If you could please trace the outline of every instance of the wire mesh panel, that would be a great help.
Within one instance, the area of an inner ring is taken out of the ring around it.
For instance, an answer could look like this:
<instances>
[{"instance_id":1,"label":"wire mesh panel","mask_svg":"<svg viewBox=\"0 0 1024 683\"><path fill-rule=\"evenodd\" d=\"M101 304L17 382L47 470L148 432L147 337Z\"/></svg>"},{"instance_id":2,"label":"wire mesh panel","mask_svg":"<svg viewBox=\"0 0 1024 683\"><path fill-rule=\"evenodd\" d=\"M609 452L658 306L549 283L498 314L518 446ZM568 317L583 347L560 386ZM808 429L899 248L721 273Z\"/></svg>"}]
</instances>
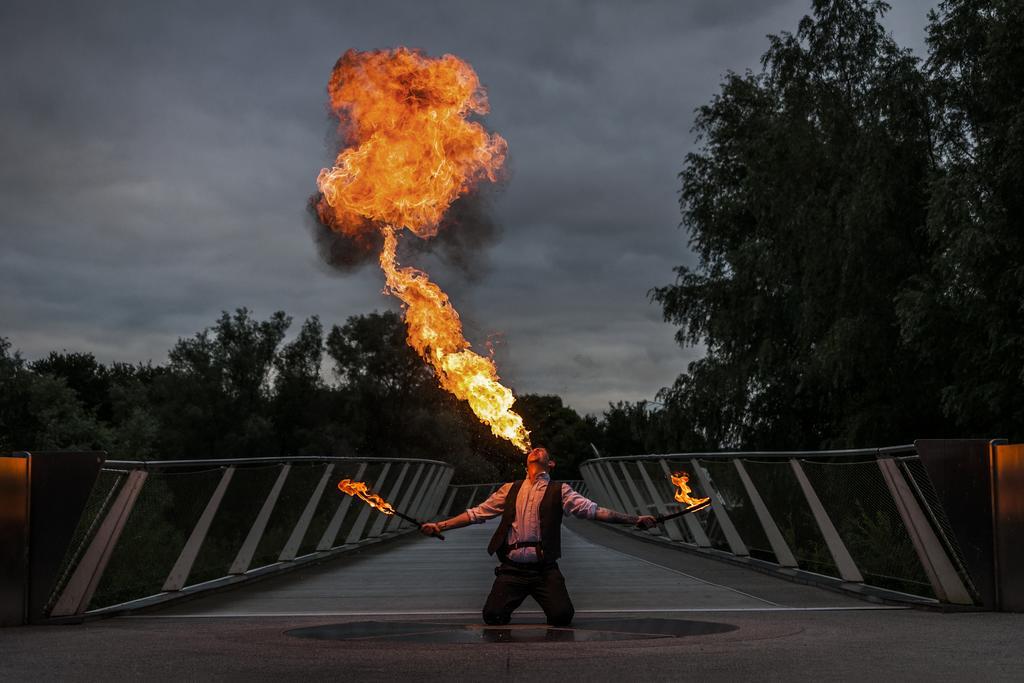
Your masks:
<instances>
[{"instance_id":1,"label":"wire mesh panel","mask_svg":"<svg viewBox=\"0 0 1024 683\"><path fill-rule=\"evenodd\" d=\"M802 461L802 467L865 580L869 584L933 598L933 591L889 489L886 485L876 461L873 457L866 461L842 462Z\"/></svg>"},{"instance_id":2,"label":"wire mesh panel","mask_svg":"<svg viewBox=\"0 0 1024 683\"><path fill-rule=\"evenodd\" d=\"M928 516L947 553L957 570L961 579L972 593L977 596L978 592L966 570L962 552L947 516L932 483L920 458L902 458L901 464L908 482L915 492L922 507Z\"/></svg>"},{"instance_id":3,"label":"wire mesh panel","mask_svg":"<svg viewBox=\"0 0 1024 683\"><path fill-rule=\"evenodd\" d=\"M62 592L67 582L100 524L105 514L127 477L127 473L115 470L100 470L64 557L57 580L49 598L46 611L50 609Z\"/></svg>"},{"instance_id":4,"label":"wire mesh panel","mask_svg":"<svg viewBox=\"0 0 1024 683\"><path fill-rule=\"evenodd\" d=\"M714 487L718 492L722 503L752 557L771 562L777 562L777 558L772 550L763 526L759 520L744 486L732 462L723 460L699 460L700 464L708 473Z\"/></svg>"},{"instance_id":5,"label":"wire mesh panel","mask_svg":"<svg viewBox=\"0 0 1024 683\"><path fill-rule=\"evenodd\" d=\"M797 561L799 568L830 576L840 576L817 524L788 461L783 459L769 460L744 459L743 463Z\"/></svg>"},{"instance_id":6,"label":"wire mesh panel","mask_svg":"<svg viewBox=\"0 0 1024 683\"><path fill-rule=\"evenodd\" d=\"M222 577L229 573L229 569L262 505L278 476L281 466L275 465L239 466L235 472L194 564L187 583L194 584Z\"/></svg>"},{"instance_id":7,"label":"wire mesh panel","mask_svg":"<svg viewBox=\"0 0 1024 683\"><path fill-rule=\"evenodd\" d=\"M140 493L88 609L99 608L158 593L193 528L222 476L220 467L196 472L167 472L151 473Z\"/></svg>"},{"instance_id":8,"label":"wire mesh panel","mask_svg":"<svg viewBox=\"0 0 1024 683\"><path fill-rule=\"evenodd\" d=\"M321 477L325 466L319 463L312 464L294 463L285 482L249 568L255 568L277 562L280 553Z\"/></svg>"}]
</instances>

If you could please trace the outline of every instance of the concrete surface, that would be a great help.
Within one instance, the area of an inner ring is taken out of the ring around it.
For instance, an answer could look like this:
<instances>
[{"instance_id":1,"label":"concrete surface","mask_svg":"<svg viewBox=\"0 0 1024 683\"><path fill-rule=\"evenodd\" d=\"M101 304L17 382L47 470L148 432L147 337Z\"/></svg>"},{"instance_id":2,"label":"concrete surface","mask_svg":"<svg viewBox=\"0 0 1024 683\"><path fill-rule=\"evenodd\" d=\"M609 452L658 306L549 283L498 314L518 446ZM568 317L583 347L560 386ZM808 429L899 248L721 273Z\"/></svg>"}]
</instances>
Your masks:
<instances>
[{"instance_id":1,"label":"concrete surface","mask_svg":"<svg viewBox=\"0 0 1024 683\"><path fill-rule=\"evenodd\" d=\"M493 525L452 531L444 543L428 538L406 538L367 549L332 563L213 595L144 616L120 617L80 625L0 629L0 680L347 680L530 680L559 678L593 680L959 680L1020 680L1024 675L1024 616L986 613L941 613L884 608L815 587L805 586L654 545L576 522L565 532L563 569L580 618L689 619L735 625L735 631L681 638L594 642L427 644L370 639L362 641L323 641L284 635L290 629L351 621L438 619L479 622L479 608L489 587L493 563L483 549ZM529 600L518 614L517 623L540 622L538 608Z\"/></svg>"}]
</instances>

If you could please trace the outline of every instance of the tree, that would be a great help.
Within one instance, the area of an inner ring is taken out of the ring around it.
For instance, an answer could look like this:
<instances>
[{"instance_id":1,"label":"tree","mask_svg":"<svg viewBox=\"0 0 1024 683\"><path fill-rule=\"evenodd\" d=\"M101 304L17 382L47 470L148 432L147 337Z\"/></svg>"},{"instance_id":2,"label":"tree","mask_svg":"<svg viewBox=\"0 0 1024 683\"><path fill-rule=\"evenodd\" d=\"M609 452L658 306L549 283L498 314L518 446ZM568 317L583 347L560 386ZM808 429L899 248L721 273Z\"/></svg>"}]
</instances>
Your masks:
<instances>
[{"instance_id":1,"label":"tree","mask_svg":"<svg viewBox=\"0 0 1024 683\"><path fill-rule=\"evenodd\" d=\"M92 353L70 352L66 351L59 352L51 351L45 358L30 362L29 367L33 372L63 379L67 387L74 391L80 401L104 420L111 419L110 384L107 368L96 360Z\"/></svg>"},{"instance_id":2,"label":"tree","mask_svg":"<svg viewBox=\"0 0 1024 683\"><path fill-rule=\"evenodd\" d=\"M324 349L323 326L318 316L313 316L305 321L295 339L282 347L274 360L275 376L270 412L276 435L285 454L293 455L342 455L347 453L343 432L333 419L332 411L336 405L320 374Z\"/></svg>"},{"instance_id":3,"label":"tree","mask_svg":"<svg viewBox=\"0 0 1024 683\"><path fill-rule=\"evenodd\" d=\"M93 449L102 447L109 439L109 434L90 409L80 401L74 389L70 388L65 378L52 374L38 374L33 372L18 352L10 353L11 343L5 338L0 338L0 384L4 389L0 394L0 451L17 450Z\"/></svg>"},{"instance_id":4,"label":"tree","mask_svg":"<svg viewBox=\"0 0 1024 683\"><path fill-rule=\"evenodd\" d=\"M905 339L917 350L938 382L942 408L960 434L983 437L1004 436L1018 440L1024 436L1024 197L1024 7L1018 0L945 0L929 15L927 71L930 77L935 122L935 148L941 165L934 172L928 214L928 235L931 246L928 267L900 297L900 319Z\"/></svg>"},{"instance_id":5,"label":"tree","mask_svg":"<svg viewBox=\"0 0 1024 683\"><path fill-rule=\"evenodd\" d=\"M795 33L772 36L759 73L728 74L719 94L698 110L695 128L701 148L687 156L682 174L681 209L698 266L676 268L676 283L651 291L668 321L677 324L680 344L706 344L707 355L663 395L672 410L687 404L694 410L686 439L713 447L785 448L885 444L925 433L936 425L934 389L922 376L920 363L902 340L893 297L925 266L928 245L925 224L930 156L926 84L913 55L898 47L879 22L888 5L870 0L813 0L811 17L804 17Z\"/></svg>"},{"instance_id":6,"label":"tree","mask_svg":"<svg viewBox=\"0 0 1024 683\"><path fill-rule=\"evenodd\" d=\"M282 312L276 312L266 321L256 321L246 308L239 308L233 316L224 311L214 326L186 339L180 339L170 351L167 372L157 378L154 388L155 404L159 406L160 434L160 454L167 459L193 453L198 457L234 457L278 454L280 449L269 416L268 408L272 374L277 351L292 320Z\"/></svg>"}]
</instances>

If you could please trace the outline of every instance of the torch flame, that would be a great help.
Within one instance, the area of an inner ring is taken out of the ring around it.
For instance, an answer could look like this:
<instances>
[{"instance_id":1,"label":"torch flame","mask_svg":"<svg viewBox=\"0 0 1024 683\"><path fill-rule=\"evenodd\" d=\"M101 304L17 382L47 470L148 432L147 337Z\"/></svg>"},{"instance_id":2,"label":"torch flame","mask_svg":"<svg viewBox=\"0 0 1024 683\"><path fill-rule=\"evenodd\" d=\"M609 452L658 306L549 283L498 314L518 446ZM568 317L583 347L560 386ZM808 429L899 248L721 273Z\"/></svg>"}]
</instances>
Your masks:
<instances>
[{"instance_id":1,"label":"torch flame","mask_svg":"<svg viewBox=\"0 0 1024 683\"><path fill-rule=\"evenodd\" d=\"M511 409L515 399L510 389L501 384L493 361L472 351L463 334L461 320L444 292L421 270L397 265L397 232L404 227L423 240L435 236L443 215L452 202L485 178L493 181L506 156L507 142L466 117L489 112L487 97L471 65L449 54L435 60L405 47L389 51L359 52L349 49L336 64L328 86L331 106L345 131L348 147L340 152L332 169L323 169L316 180L321 194L317 209L320 220L333 229L365 241L368 232L379 231L384 240L379 262L386 276L386 290L403 301L408 342L432 367L442 387L468 403L478 418L489 426L494 434L512 442L524 453L530 450L529 434L520 415Z\"/></svg>"},{"instance_id":2,"label":"torch flame","mask_svg":"<svg viewBox=\"0 0 1024 683\"><path fill-rule=\"evenodd\" d=\"M680 503L683 503L690 507L701 505L708 502L708 498L699 499L691 497L692 489L688 486L689 477L686 472L678 472L671 475L670 478L673 485L680 489L674 495L675 500Z\"/></svg>"},{"instance_id":3,"label":"torch flame","mask_svg":"<svg viewBox=\"0 0 1024 683\"><path fill-rule=\"evenodd\" d=\"M369 491L366 483L345 479L338 482L338 489L342 492L351 496L357 497L373 508L387 515L394 515L395 511L391 504L375 493Z\"/></svg>"}]
</instances>

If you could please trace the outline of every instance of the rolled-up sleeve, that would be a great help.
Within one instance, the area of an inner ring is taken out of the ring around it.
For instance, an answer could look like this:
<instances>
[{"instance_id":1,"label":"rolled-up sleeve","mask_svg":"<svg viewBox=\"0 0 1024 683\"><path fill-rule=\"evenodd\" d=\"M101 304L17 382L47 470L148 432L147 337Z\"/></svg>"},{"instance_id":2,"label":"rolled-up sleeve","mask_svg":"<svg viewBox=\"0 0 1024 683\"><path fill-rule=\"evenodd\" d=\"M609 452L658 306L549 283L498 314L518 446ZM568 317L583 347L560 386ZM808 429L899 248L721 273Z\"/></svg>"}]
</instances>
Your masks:
<instances>
[{"instance_id":1,"label":"rolled-up sleeve","mask_svg":"<svg viewBox=\"0 0 1024 683\"><path fill-rule=\"evenodd\" d=\"M564 513L573 516L586 519L595 519L598 507L597 503L587 498L573 489L567 484L562 484L562 500Z\"/></svg>"},{"instance_id":2,"label":"rolled-up sleeve","mask_svg":"<svg viewBox=\"0 0 1024 683\"><path fill-rule=\"evenodd\" d=\"M482 503L472 508L468 508L466 511L472 523L476 524L485 522L488 519L501 515L504 511L507 496L512 484L511 482L505 484L500 487Z\"/></svg>"}]
</instances>

